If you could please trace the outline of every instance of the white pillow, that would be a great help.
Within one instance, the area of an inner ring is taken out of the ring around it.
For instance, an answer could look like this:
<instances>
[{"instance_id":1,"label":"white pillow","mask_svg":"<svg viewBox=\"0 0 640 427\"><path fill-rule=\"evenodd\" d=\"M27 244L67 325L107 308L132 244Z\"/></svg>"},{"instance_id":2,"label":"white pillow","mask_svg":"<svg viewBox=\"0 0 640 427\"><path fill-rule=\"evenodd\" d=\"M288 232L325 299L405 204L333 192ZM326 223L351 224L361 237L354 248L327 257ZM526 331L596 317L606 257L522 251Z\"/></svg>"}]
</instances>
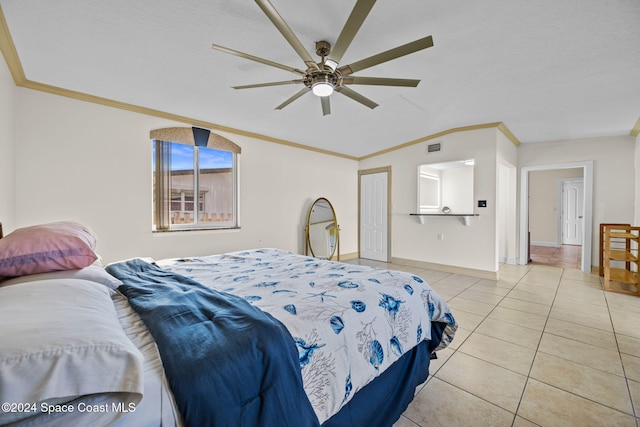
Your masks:
<instances>
[{"instance_id":1,"label":"white pillow","mask_svg":"<svg viewBox=\"0 0 640 427\"><path fill-rule=\"evenodd\" d=\"M120 324L107 287L87 280L66 278L42 280L22 283L18 286L2 286L0 292L0 402L35 403L38 409L44 401L70 401L79 396L109 393L125 393L134 404L141 400L143 388L143 356L127 337ZM33 415L0 412L0 425L13 420L18 416Z\"/></svg>"},{"instance_id":2,"label":"white pillow","mask_svg":"<svg viewBox=\"0 0 640 427\"><path fill-rule=\"evenodd\" d=\"M0 287L17 284L53 279L82 279L94 282L99 283L111 289L115 289L123 283L118 279L111 275L100 265L93 264L81 269L74 270L56 271L29 275L12 278L4 281L0 281Z\"/></svg>"}]
</instances>

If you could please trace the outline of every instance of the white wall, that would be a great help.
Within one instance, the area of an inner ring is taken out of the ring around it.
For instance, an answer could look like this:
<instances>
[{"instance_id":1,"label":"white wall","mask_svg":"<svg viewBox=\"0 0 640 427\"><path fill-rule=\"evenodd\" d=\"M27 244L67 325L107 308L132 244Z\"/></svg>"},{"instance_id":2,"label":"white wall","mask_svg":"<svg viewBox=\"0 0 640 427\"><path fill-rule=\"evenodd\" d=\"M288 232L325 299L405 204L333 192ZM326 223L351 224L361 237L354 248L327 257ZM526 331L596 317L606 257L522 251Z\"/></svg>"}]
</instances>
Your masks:
<instances>
[{"instance_id":1,"label":"white wall","mask_svg":"<svg viewBox=\"0 0 640 427\"><path fill-rule=\"evenodd\" d=\"M545 142L532 144L521 144L519 148L519 166L524 167L588 161L593 159L593 219L592 264L597 266L599 258L599 223L633 223L636 187L634 166L635 146L633 138L629 136L618 136L566 141Z\"/></svg>"},{"instance_id":2,"label":"white wall","mask_svg":"<svg viewBox=\"0 0 640 427\"><path fill-rule=\"evenodd\" d=\"M137 256L160 258L210 254L259 247L275 247L304 253L303 231L308 208L317 197L326 197L333 203L341 230L341 253L357 253L357 161L351 160L231 134L219 133L242 147L242 153L239 157L240 179L240 230L156 233L151 233L151 144L148 131L158 128L189 125L22 88L18 88L16 163L16 227L58 220L75 220L90 226L98 236L98 251L106 262Z\"/></svg>"},{"instance_id":3,"label":"white wall","mask_svg":"<svg viewBox=\"0 0 640 427\"><path fill-rule=\"evenodd\" d=\"M497 228L498 256L499 262L507 262L513 264L517 263L514 253L510 253L513 249L510 244L510 239L514 238L513 232L510 215L509 203L513 203L515 199L511 197L510 191L511 187L510 183L511 177L509 166L499 162L498 167L498 193Z\"/></svg>"},{"instance_id":4,"label":"white wall","mask_svg":"<svg viewBox=\"0 0 640 427\"><path fill-rule=\"evenodd\" d=\"M497 261L512 264L517 264L518 240L518 216L517 203L518 175L517 171L518 157L518 148L501 130L497 135L497 186L496 190L497 198L496 232L497 246Z\"/></svg>"},{"instance_id":5,"label":"white wall","mask_svg":"<svg viewBox=\"0 0 640 427\"><path fill-rule=\"evenodd\" d=\"M16 220L15 199L15 161L14 157L15 131L15 123L16 89L9 71L4 61L0 59L0 223L2 221L5 232L15 227Z\"/></svg>"},{"instance_id":6,"label":"white wall","mask_svg":"<svg viewBox=\"0 0 640 427\"><path fill-rule=\"evenodd\" d=\"M435 141L429 141L409 146L360 161L359 169L363 170L391 165L392 187L391 256L397 258L495 272L498 268L496 245L496 142L498 130L493 128L453 133L442 137L443 149L440 153L426 154L426 145ZM445 162L468 159L475 158L474 177L474 200L487 200L487 208L475 208L475 212L480 213L480 217L471 220L471 225L465 226L460 218L452 217L426 218L423 226L409 213L416 213L417 181L417 171L420 164ZM437 234L443 234L443 240L437 240Z\"/></svg>"}]
</instances>

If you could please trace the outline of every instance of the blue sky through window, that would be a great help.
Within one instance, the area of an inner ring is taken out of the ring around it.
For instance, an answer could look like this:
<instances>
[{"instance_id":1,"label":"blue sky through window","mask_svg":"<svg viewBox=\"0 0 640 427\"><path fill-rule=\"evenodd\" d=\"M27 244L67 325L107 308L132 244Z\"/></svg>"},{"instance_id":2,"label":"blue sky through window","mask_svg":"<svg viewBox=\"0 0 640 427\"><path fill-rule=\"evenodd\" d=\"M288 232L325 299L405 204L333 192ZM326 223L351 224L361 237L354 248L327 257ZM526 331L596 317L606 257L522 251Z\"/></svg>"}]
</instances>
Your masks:
<instances>
[{"instance_id":1,"label":"blue sky through window","mask_svg":"<svg viewBox=\"0 0 640 427\"><path fill-rule=\"evenodd\" d=\"M200 148L199 153L200 157L199 162L200 169L221 168L232 168L233 164L233 152L224 151L207 148ZM194 146L176 143L171 143L171 170L193 170L194 161L193 157L194 153ZM155 152L153 159L153 167L155 171ZM154 150L155 151L155 143Z\"/></svg>"},{"instance_id":2,"label":"blue sky through window","mask_svg":"<svg viewBox=\"0 0 640 427\"><path fill-rule=\"evenodd\" d=\"M182 144L172 143L171 146L171 170L193 170L193 161L194 147Z\"/></svg>"},{"instance_id":3,"label":"blue sky through window","mask_svg":"<svg viewBox=\"0 0 640 427\"><path fill-rule=\"evenodd\" d=\"M206 148L199 148L199 163L200 169L219 168L230 168L233 166L232 163L233 153L231 152L212 149Z\"/></svg>"}]
</instances>

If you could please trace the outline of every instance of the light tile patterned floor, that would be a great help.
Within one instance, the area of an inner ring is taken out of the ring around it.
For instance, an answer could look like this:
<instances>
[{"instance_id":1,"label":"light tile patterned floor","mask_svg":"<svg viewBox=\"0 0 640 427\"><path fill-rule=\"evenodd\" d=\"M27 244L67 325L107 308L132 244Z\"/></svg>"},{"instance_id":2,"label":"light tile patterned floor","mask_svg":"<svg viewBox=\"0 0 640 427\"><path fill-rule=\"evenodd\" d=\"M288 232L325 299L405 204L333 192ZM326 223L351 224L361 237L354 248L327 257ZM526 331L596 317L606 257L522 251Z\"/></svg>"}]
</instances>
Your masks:
<instances>
[{"instance_id":1,"label":"light tile patterned floor","mask_svg":"<svg viewBox=\"0 0 640 427\"><path fill-rule=\"evenodd\" d=\"M460 326L451 346L437 354L439 359L432 361L430 378L417 389L415 399L394 427L541 426L581 427L602 426L640 426L640 361L640 298L603 291L599 277L574 269L535 265L521 266L501 265L500 280L495 281L360 259L348 262L411 272L424 278L448 303Z\"/></svg>"}]
</instances>

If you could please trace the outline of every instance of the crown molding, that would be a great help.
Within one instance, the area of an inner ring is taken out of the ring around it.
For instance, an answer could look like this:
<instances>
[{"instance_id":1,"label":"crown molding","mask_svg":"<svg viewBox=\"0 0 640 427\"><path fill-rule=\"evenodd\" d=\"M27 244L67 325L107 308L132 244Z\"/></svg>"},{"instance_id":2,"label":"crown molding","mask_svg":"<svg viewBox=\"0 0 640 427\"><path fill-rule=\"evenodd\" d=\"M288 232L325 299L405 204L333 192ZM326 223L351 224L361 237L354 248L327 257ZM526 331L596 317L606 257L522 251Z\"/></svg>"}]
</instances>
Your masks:
<instances>
[{"instance_id":1,"label":"crown molding","mask_svg":"<svg viewBox=\"0 0 640 427\"><path fill-rule=\"evenodd\" d=\"M1 6L0 7L0 48L16 86L92 103L129 111L150 116L162 118L190 125L252 138L296 148L357 161L363 160L380 155L452 133L489 128L496 128L517 146L521 144L502 122L473 125L455 128L433 134L380 151L360 157L351 156L340 153L322 149L239 129L228 127L205 121L126 103L54 86L32 81L26 78L25 74L10 33ZM640 119L636 126L636 135L640 130Z\"/></svg>"},{"instance_id":2,"label":"crown molding","mask_svg":"<svg viewBox=\"0 0 640 427\"><path fill-rule=\"evenodd\" d=\"M13 79L16 86L93 103L146 115L162 118L190 125L252 138L324 154L357 161L356 157L293 142L256 133L228 127L205 121L126 103L54 86L32 81L26 78L25 74L10 33L2 9L0 5L0 47Z\"/></svg>"},{"instance_id":3,"label":"crown molding","mask_svg":"<svg viewBox=\"0 0 640 427\"><path fill-rule=\"evenodd\" d=\"M630 135L633 137L638 137L636 136L640 135L640 117L636 122L630 133Z\"/></svg>"},{"instance_id":4,"label":"crown molding","mask_svg":"<svg viewBox=\"0 0 640 427\"><path fill-rule=\"evenodd\" d=\"M2 8L0 5L0 50L1 50L6 62L15 84L19 86L25 82L26 78L14 44L6 22Z\"/></svg>"},{"instance_id":5,"label":"crown molding","mask_svg":"<svg viewBox=\"0 0 640 427\"><path fill-rule=\"evenodd\" d=\"M454 128L426 136L383 150L361 157L357 160L362 160L374 157L411 146L417 144L430 140L439 138L449 134L491 128L496 128L502 132L514 145L519 146L520 142L508 128L501 122L494 122L490 123L473 125Z\"/></svg>"},{"instance_id":6,"label":"crown molding","mask_svg":"<svg viewBox=\"0 0 640 427\"><path fill-rule=\"evenodd\" d=\"M134 105L32 81L27 79L16 49L1 6L0 7L0 49L16 86L49 93L57 95L116 108L205 128L261 140L296 148L357 161L374 157L426 141L454 133L495 127L503 133L514 145L519 146L520 142L514 134L501 122L488 123L454 128L423 137L383 150L360 157L351 156L340 153L309 146L282 139L234 128L223 126L217 124L144 107ZM640 136L640 117L628 134L634 138Z\"/></svg>"},{"instance_id":7,"label":"crown molding","mask_svg":"<svg viewBox=\"0 0 640 427\"><path fill-rule=\"evenodd\" d=\"M497 127L517 148L520 144L520 142L518 139L506 126L503 122L500 122Z\"/></svg>"}]
</instances>

